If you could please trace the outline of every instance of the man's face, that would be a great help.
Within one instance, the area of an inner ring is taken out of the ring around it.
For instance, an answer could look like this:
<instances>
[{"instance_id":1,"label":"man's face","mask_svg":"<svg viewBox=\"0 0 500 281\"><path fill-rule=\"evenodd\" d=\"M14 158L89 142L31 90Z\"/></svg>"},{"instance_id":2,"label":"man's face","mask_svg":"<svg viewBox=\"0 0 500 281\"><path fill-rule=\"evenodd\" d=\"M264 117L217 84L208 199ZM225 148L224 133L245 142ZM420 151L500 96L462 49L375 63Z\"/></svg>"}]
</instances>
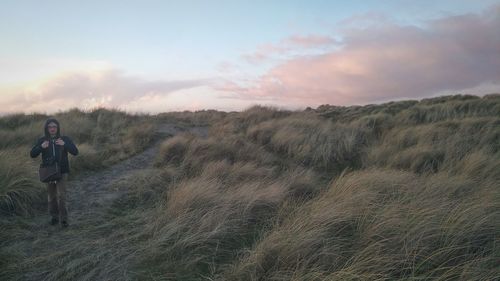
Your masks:
<instances>
[{"instance_id":1,"label":"man's face","mask_svg":"<svg viewBox=\"0 0 500 281\"><path fill-rule=\"evenodd\" d=\"M48 131L50 135L56 135L58 126L53 122L52 122L48 124Z\"/></svg>"}]
</instances>

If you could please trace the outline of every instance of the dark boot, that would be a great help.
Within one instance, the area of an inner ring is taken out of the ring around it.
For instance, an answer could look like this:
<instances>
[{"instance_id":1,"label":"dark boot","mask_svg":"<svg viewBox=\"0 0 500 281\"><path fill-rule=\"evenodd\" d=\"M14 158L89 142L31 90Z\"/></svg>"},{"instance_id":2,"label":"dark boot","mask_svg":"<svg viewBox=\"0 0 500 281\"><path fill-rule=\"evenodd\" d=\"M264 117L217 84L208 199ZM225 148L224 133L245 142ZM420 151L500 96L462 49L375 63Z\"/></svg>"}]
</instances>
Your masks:
<instances>
[{"instance_id":1,"label":"dark boot","mask_svg":"<svg viewBox=\"0 0 500 281\"><path fill-rule=\"evenodd\" d=\"M61 223L62 227L68 227L69 225L67 221L65 220L64 219Z\"/></svg>"},{"instance_id":2,"label":"dark boot","mask_svg":"<svg viewBox=\"0 0 500 281\"><path fill-rule=\"evenodd\" d=\"M58 218L52 218L50 222L51 225L57 225L59 222Z\"/></svg>"}]
</instances>

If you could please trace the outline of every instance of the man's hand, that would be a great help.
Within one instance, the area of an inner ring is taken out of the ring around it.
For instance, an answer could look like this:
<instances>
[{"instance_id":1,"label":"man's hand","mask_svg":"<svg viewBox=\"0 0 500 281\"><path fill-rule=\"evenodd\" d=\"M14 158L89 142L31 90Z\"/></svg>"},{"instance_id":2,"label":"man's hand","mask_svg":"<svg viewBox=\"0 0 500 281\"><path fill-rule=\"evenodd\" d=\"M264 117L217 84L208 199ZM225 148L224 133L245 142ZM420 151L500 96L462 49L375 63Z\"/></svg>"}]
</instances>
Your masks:
<instances>
[{"instance_id":1,"label":"man's hand","mask_svg":"<svg viewBox=\"0 0 500 281\"><path fill-rule=\"evenodd\" d=\"M42 148L44 149L48 147L49 145L49 141L44 141L41 145Z\"/></svg>"},{"instance_id":2,"label":"man's hand","mask_svg":"<svg viewBox=\"0 0 500 281\"><path fill-rule=\"evenodd\" d=\"M55 143L56 144L62 146L66 143L60 138L56 140Z\"/></svg>"}]
</instances>

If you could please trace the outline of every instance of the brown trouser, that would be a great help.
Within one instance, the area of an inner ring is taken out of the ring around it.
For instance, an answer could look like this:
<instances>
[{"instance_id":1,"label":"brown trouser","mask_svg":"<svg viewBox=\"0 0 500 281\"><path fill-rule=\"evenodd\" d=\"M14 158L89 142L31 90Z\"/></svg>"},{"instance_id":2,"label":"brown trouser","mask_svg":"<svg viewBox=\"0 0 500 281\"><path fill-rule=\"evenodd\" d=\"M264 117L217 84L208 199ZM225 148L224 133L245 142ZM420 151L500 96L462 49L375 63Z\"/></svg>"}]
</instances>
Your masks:
<instances>
[{"instance_id":1,"label":"brown trouser","mask_svg":"<svg viewBox=\"0 0 500 281\"><path fill-rule=\"evenodd\" d=\"M58 219L61 221L67 221L68 217L68 214L66 206L66 190L67 174L63 174L61 179L55 182L49 182L47 186L48 190L48 203L49 213L54 219Z\"/></svg>"}]
</instances>

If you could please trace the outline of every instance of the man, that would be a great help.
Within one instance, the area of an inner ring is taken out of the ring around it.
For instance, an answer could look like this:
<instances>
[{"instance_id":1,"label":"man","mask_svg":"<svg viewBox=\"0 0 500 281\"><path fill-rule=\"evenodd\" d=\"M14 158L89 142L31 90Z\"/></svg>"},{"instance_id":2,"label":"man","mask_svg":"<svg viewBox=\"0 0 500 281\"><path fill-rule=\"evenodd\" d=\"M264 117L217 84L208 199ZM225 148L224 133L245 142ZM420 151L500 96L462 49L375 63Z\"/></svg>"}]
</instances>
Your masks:
<instances>
[{"instance_id":1,"label":"man","mask_svg":"<svg viewBox=\"0 0 500 281\"><path fill-rule=\"evenodd\" d=\"M48 203L49 213L51 217L50 225L55 225L61 222L62 227L66 227L69 225L68 220L68 214L66 206L66 184L69 171L68 152L75 156L78 154L78 149L69 137L60 135L60 126L58 120L51 118L45 122L44 131L44 137L40 138L30 152L31 157L35 158L42 152L42 161L53 161L54 157L60 166L62 177L60 180L50 182L47 184L48 196Z\"/></svg>"}]
</instances>

